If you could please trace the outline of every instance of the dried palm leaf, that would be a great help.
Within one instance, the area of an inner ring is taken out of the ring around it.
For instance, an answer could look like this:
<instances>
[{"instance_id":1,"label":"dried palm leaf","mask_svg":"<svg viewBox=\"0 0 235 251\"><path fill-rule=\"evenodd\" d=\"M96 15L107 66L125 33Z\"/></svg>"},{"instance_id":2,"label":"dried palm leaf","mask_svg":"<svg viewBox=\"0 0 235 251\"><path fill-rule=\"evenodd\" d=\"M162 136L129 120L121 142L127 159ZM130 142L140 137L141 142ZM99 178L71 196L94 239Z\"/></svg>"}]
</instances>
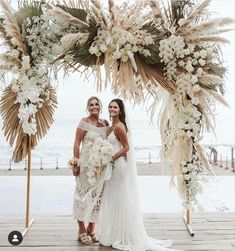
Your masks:
<instances>
[{"instance_id":1,"label":"dried palm leaf","mask_svg":"<svg viewBox=\"0 0 235 251\"><path fill-rule=\"evenodd\" d=\"M128 98L128 94L132 96L137 91L136 86L133 69L130 61L129 60L126 62L120 62L119 70L118 75L118 87L124 99L126 99Z\"/></svg>"},{"instance_id":2,"label":"dried palm leaf","mask_svg":"<svg viewBox=\"0 0 235 251\"><path fill-rule=\"evenodd\" d=\"M101 16L101 20L102 20L106 27L108 27L109 23L108 19L107 19L106 15L103 11L103 8L99 0L91 0L92 5L93 4L92 8L94 11L95 12L99 15Z\"/></svg>"},{"instance_id":3,"label":"dried palm leaf","mask_svg":"<svg viewBox=\"0 0 235 251\"><path fill-rule=\"evenodd\" d=\"M14 16L11 12L11 8L9 4L6 0L0 0L0 8L1 6L3 11L5 24L4 27L4 29L8 37L14 38L15 43L20 51L24 54L27 54L27 51L25 45L23 41L20 33L20 29ZM8 42L9 44L9 41Z\"/></svg>"},{"instance_id":4,"label":"dried palm leaf","mask_svg":"<svg viewBox=\"0 0 235 251\"><path fill-rule=\"evenodd\" d=\"M57 19L63 23L71 24L72 25L79 28L89 28L89 25L83 21L73 16L60 8L56 7L57 8L54 8L50 11L52 15L54 15Z\"/></svg>"},{"instance_id":5,"label":"dried palm leaf","mask_svg":"<svg viewBox=\"0 0 235 251\"><path fill-rule=\"evenodd\" d=\"M156 85L160 85L168 91L173 94L175 90L175 86L167 82L164 76L164 71L162 67L163 66L159 64L153 65L148 65L143 61L139 61L141 60L137 57L135 57L135 61L137 65L138 73L144 79L148 79L153 83Z\"/></svg>"},{"instance_id":6,"label":"dried palm leaf","mask_svg":"<svg viewBox=\"0 0 235 251\"><path fill-rule=\"evenodd\" d=\"M214 174L208 161L204 153L204 151L202 147L201 148L200 144L194 144L194 145L199 156L200 160L202 163L204 168L206 168L206 170L207 170L209 174L214 175Z\"/></svg>"},{"instance_id":7,"label":"dried palm leaf","mask_svg":"<svg viewBox=\"0 0 235 251\"><path fill-rule=\"evenodd\" d=\"M212 96L219 102L227 107L230 107L228 103L223 97L222 95L221 95L215 91L209 89L205 89L206 93L207 92Z\"/></svg>"},{"instance_id":8,"label":"dried palm leaf","mask_svg":"<svg viewBox=\"0 0 235 251\"><path fill-rule=\"evenodd\" d=\"M86 43L88 39L89 35L89 33L83 33L80 32L76 33L72 33L66 34L66 35L62 37L61 41L64 46L66 47L70 47L74 46L74 44L78 45L82 45Z\"/></svg>"},{"instance_id":9,"label":"dried palm leaf","mask_svg":"<svg viewBox=\"0 0 235 251\"><path fill-rule=\"evenodd\" d=\"M28 18L31 18L36 16L40 16L44 13L43 12L42 8L43 2L33 1L25 0L21 0L23 1L18 1L18 10L15 14L15 15L17 22L18 26L22 29L23 22Z\"/></svg>"},{"instance_id":10,"label":"dried palm leaf","mask_svg":"<svg viewBox=\"0 0 235 251\"><path fill-rule=\"evenodd\" d=\"M11 48L12 46L11 40L9 36L7 35L3 25L3 20L4 19L0 18L0 38L2 38L5 44Z\"/></svg>"},{"instance_id":11,"label":"dried palm leaf","mask_svg":"<svg viewBox=\"0 0 235 251\"><path fill-rule=\"evenodd\" d=\"M215 36L207 36L195 37L195 35L193 39L189 39L188 41L195 43L206 42L221 43L229 43L229 40L223 37Z\"/></svg>"},{"instance_id":12,"label":"dried palm leaf","mask_svg":"<svg viewBox=\"0 0 235 251\"><path fill-rule=\"evenodd\" d=\"M47 132L50 126L53 122L53 117L54 109L56 108L57 102L55 91L51 86L49 89L50 95L50 99L52 102L51 106L46 103L43 104L42 108L39 109L35 116L38 125L37 130L37 134L30 136L30 144L29 141L29 136L24 133L18 116L19 107L20 107L19 103L15 103L16 97L16 93L12 91L10 84L4 91L1 98L0 103L0 113L3 119L3 128L4 134L7 140L11 146L15 145L15 147L12 158L15 163L19 162L27 156L29 148L32 149L37 145L39 139L41 139Z\"/></svg>"},{"instance_id":13,"label":"dried palm leaf","mask_svg":"<svg viewBox=\"0 0 235 251\"><path fill-rule=\"evenodd\" d=\"M11 71L13 66L11 65L0 65L0 71Z\"/></svg>"},{"instance_id":14,"label":"dried palm leaf","mask_svg":"<svg viewBox=\"0 0 235 251\"><path fill-rule=\"evenodd\" d=\"M192 11L187 18L183 20L179 23L179 27L177 31L177 33L182 31L188 27L192 24L192 22L201 17L207 13L207 9L206 9L209 5L211 1L212 0L205 0Z\"/></svg>"},{"instance_id":15,"label":"dried palm leaf","mask_svg":"<svg viewBox=\"0 0 235 251\"><path fill-rule=\"evenodd\" d=\"M86 1L81 0L77 1L78 0L56 0L54 4L55 5L60 5L62 4L67 7L76 9L83 8L88 8L89 4L89 2L85 0Z\"/></svg>"},{"instance_id":16,"label":"dried palm leaf","mask_svg":"<svg viewBox=\"0 0 235 251\"><path fill-rule=\"evenodd\" d=\"M234 19L230 18L216 18L216 19L209 20L211 21L200 23L202 24L193 25L184 30L181 30L186 40L193 37L196 38L196 36L203 35L205 36L218 34L230 31L233 29L218 29L221 27L232 24L234 23Z\"/></svg>"},{"instance_id":17,"label":"dried palm leaf","mask_svg":"<svg viewBox=\"0 0 235 251\"><path fill-rule=\"evenodd\" d=\"M19 66L20 68L21 64L21 61L17 58L8 53L2 53L4 54L0 54L0 59L3 60L5 64L14 65Z\"/></svg>"},{"instance_id":18,"label":"dried palm leaf","mask_svg":"<svg viewBox=\"0 0 235 251\"><path fill-rule=\"evenodd\" d=\"M165 26L166 20L164 15L161 10L160 6L158 2L154 0L150 0L149 5L151 7L154 14L154 16L155 20L159 20L161 22L158 22L161 27L164 31L166 31Z\"/></svg>"},{"instance_id":19,"label":"dried palm leaf","mask_svg":"<svg viewBox=\"0 0 235 251\"><path fill-rule=\"evenodd\" d=\"M114 1L113 0L109 0L108 5L109 3L109 13L111 17L110 25L109 27L115 26L116 22L116 18L115 9Z\"/></svg>"},{"instance_id":20,"label":"dried palm leaf","mask_svg":"<svg viewBox=\"0 0 235 251\"><path fill-rule=\"evenodd\" d=\"M212 85L219 85L223 83L223 79L220 77L215 75L209 74L203 74L202 76L198 78L199 82L200 83L204 86L206 87L210 87Z\"/></svg>"}]
</instances>

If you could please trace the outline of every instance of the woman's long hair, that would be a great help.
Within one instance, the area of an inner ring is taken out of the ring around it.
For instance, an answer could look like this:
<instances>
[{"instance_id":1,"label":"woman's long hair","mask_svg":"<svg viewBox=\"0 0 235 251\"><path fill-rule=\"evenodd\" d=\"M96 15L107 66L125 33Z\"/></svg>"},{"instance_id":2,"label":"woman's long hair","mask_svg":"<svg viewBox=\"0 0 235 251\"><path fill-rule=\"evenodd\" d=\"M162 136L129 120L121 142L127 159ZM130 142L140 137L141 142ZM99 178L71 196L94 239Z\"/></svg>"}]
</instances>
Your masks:
<instances>
[{"instance_id":1,"label":"woman's long hair","mask_svg":"<svg viewBox=\"0 0 235 251\"><path fill-rule=\"evenodd\" d=\"M109 103L109 107L112 102L116 102L118 105L120 110L119 119L124 125L126 129L127 132L128 130L126 122L126 117L125 108L124 104L122 100L117 98L117 99L110 100L112 101Z\"/></svg>"}]
</instances>

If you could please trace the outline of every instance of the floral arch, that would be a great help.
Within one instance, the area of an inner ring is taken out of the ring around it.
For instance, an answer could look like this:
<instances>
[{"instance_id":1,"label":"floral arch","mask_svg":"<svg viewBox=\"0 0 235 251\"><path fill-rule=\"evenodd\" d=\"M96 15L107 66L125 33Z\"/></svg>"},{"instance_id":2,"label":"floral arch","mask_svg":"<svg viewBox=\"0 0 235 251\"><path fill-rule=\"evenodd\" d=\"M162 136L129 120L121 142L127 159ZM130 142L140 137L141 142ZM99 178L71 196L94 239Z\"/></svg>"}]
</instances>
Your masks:
<instances>
[{"instance_id":1,"label":"floral arch","mask_svg":"<svg viewBox=\"0 0 235 251\"><path fill-rule=\"evenodd\" d=\"M166 5L161 4L156 0L139 1L133 4L124 3L120 6L115 4L114 0L109 0L106 10L99 0L84 1L82 0L51 3L43 1L21 1L17 11L13 11L7 0L0 0L1 13L0 22L0 34L4 47L4 52L0 54L1 62L0 67L2 83L8 73L10 79L1 97L0 106L0 112L4 121L3 128L5 136L10 145L14 146L13 161L19 162L28 155L29 151L35 147L40 139L45 136L50 126L53 122L53 114L57 104L56 94L53 84L59 70L63 70L66 74L72 71L94 72L96 76L98 91L110 84L114 93L137 102L146 102L152 117L158 105L162 105L159 115L162 144L161 157L164 162L171 164L172 172L172 178L177 177L179 191L185 207L190 208L195 201L198 193L201 189L201 181L203 176L212 174L210 167L200 143L204 130L213 130L213 114L211 108L217 100L227 105L222 95L224 91L223 80L225 69L222 64L219 44L229 42L218 34L231 30L226 27L234 22L231 18L220 18L210 19L208 9L211 0L205 0L198 4L193 0L184 0L179 1L169 0ZM105 68L105 77L101 73L101 67Z\"/></svg>"}]
</instances>

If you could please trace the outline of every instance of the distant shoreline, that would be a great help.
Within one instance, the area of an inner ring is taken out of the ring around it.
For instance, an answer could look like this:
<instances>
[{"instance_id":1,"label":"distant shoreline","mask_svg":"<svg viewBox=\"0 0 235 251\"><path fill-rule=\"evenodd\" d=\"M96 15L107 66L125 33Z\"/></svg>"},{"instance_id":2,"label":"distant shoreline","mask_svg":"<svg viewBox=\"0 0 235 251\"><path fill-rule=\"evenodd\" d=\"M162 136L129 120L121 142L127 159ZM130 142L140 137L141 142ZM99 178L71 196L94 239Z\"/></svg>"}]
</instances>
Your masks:
<instances>
[{"instance_id":1,"label":"distant shoreline","mask_svg":"<svg viewBox=\"0 0 235 251\"><path fill-rule=\"evenodd\" d=\"M155 162L153 163L137 163L138 175L157 176L168 176L172 173L171 172L170 168L164 167L162 162ZM31 175L34 176L72 176L72 171L68 168L45 168L41 170L39 169L35 168L31 169ZM235 175L235 172L232 172L231 165L230 161L228 164L228 169L225 168L225 163L223 163L223 167L220 167L220 165L212 165L212 168L216 175ZM10 170L6 169L0 169L0 176L25 176L27 175L27 171L23 169L17 169L15 168Z\"/></svg>"}]
</instances>

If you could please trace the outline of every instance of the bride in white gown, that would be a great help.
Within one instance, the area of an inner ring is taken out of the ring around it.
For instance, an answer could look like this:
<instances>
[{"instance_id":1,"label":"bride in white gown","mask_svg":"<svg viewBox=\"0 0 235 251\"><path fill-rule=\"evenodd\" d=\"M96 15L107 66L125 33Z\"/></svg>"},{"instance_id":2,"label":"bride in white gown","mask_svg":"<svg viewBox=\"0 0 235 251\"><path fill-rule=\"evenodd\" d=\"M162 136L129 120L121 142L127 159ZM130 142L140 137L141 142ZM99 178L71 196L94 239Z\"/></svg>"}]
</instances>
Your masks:
<instances>
[{"instance_id":1,"label":"bride in white gown","mask_svg":"<svg viewBox=\"0 0 235 251\"><path fill-rule=\"evenodd\" d=\"M173 243L169 240L163 241L154 239L148 236L144 227L142 216L140 210L138 194L137 182L136 163L134 159L133 146L128 135L130 133L126 124L125 109L122 100L118 99L113 99L109 105L109 113L112 120L112 125L107 132L107 138L113 146L115 154L113 158L114 167L112 172L112 176L110 180L106 181L105 185L99 214L98 235L100 244L106 246L111 246L114 248L122 250L142 251L149 250L157 250L161 251L172 250L167 248Z\"/></svg>"}]
</instances>

